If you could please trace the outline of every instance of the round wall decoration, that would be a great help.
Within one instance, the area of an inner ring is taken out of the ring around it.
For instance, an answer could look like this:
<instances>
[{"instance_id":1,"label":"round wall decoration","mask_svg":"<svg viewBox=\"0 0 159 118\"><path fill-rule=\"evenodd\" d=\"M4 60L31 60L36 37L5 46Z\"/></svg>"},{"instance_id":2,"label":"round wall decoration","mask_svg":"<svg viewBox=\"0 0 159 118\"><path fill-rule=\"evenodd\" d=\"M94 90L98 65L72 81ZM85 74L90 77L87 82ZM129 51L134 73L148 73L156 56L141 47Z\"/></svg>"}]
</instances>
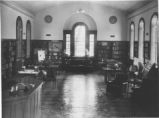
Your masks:
<instances>
[{"instance_id":1,"label":"round wall decoration","mask_svg":"<svg viewBox=\"0 0 159 118\"><path fill-rule=\"evenodd\" d=\"M112 16L109 18L109 22L112 24L115 24L117 21L117 17L116 16Z\"/></svg>"},{"instance_id":2,"label":"round wall decoration","mask_svg":"<svg viewBox=\"0 0 159 118\"><path fill-rule=\"evenodd\" d=\"M53 16L47 15L46 15L44 19L46 23L51 23L53 18L51 17Z\"/></svg>"}]
</instances>

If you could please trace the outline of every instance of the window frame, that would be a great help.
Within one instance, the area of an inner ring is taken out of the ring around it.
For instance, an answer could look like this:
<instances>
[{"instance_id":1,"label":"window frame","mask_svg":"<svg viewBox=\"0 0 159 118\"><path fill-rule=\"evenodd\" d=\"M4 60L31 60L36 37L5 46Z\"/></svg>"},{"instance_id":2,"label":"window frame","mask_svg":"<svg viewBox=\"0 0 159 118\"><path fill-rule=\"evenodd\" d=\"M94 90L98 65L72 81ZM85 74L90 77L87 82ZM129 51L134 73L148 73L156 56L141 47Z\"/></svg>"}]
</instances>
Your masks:
<instances>
[{"instance_id":1,"label":"window frame","mask_svg":"<svg viewBox=\"0 0 159 118\"><path fill-rule=\"evenodd\" d=\"M21 60L22 56L22 48L23 34L23 22L21 17L19 16L18 15L16 22L16 34L17 48L17 58L20 58Z\"/></svg>"},{"instance_id":2,"label":"window frame","mask_svg":"<svg viewBox=\"0 0 159 118\"><path fill-rule=\"evenodd\" d=\"M74 39L75 41L74 36L74 30L76 26L80 24L80 25L83 24L87 27L86 30L86 47L85 45L86 49L90 50L89 49L89 36L90 34L94 34L94 56L92 57L88 57L90 58L95 58L96 54L96 50L97 36L97 30L89 30L87 25L84 23L82 22L78 22L73 25L71 30L63 30L63 41L64 39L63 44L63 52L65 55L66 47L66 35L68 34L72 35L70 36L71 40L70 38L71 41L70 46L71 44L70 49L71 49L70 52L71 50L69 57L74 57ZM87 57L86 55L83 57Z\"/></svg>"},{"instance_id":3,"label":"window frame","mask_svg":"<svg viewBox=\"0 0 159 118\"><path fill-rule=\"evenodd\" d=\"M64 30L63 33L63 51L65 55L66 49L66 35L69 34L70 34L70 55L66 55L68 56L72 56L72 51L71 53L72 48L72 44L71 46L72 40L72 31L70 30Z\"/></svg>"},{"instance_id":4,"label":"window frame","mask_svg":"<svg viewBox=\"0 0 159 118\"><path fill-rule=\"evenodd\" d=\"M26 57L29 58L30 57L31 43L31 24L30 20L27 20L26 27ZM29 32L28 33L28 31L29 31ZM28 35L29 35L29 36L28 37Z\"/></svg>"},{"instance_id":5,"label":"window frame","mask_svg":"<svg viewBox=\"0 0 159 118\"><path fill-rule=\"evenodd\" d=\"M85 40L86 38L85 43L85 50L88 50L88 43L89 45L88 38L88 27L85 23L81 22L78 22L74 24L72 28L72 36L73 34L72 39L73 37L72 41L71 45L72 43L72 50L73 48L72 52L72 56L76 57L75 54L75 31L76 27L81 26L85 26ZM85 51L85 56L83 57L86 57L86 53ZM78 58L78 57L77 56L77 58Z\"/></svg>"},{"instance_id":6,"label":"window frame","mask_svg":"<svg viewBox=\"0 0 159 118\"><path fill-rule=\"evenodd\" d=\"M143 61L145 64L144 52L144 48L145 34L145 21L143 17L141 17L139 21L138 28L138 58L142 60L139 61ZM141 43L143 44L142 49L141 51L140 47L141 45L140 42L141 38L140 40L140 24L142 20L143 22L143 41ZM142 55L142 59L141 59L140 55L141 57L140 53L142 52L143 53Z\"/></svg>"},{"instance_id":7,"label":"window frame","mask_svg":"<svg viewBox=\"0 0 159 118\"><path fill-rule=\"evenodd\" d=\"M157 12L154 12L151 17L151 19L150 19L150 35L149 35L150 37L149 38L151 39L149 41L150 41L149 55L150 55L150 58L149 58L152 63L157 63L157 59L154 61L154 60L152 60L152 58L153 57L151 52L152 48L155 48L155 47L152 47L152 37L151 36L152 36L152 27L154 27L152 26L152 21L154 16L157 16L157 22L158 22L158 13ZM155 56L157 56L157 51ZM158 24L156 23L156 25ZM157 46L156 47L157 48ZM156 49L156 50L158 50ZM157 42L157 41L156 41ZM157 45L157 44L156 44Z\"/></svg>"},{"instance_id":8,"label":"window frame","mask_svg":"<svg viewBox=\"0 0 159 118\"><path fill-rule=\"evenodd\" d=\"M135 24L136 23L132 22L130 23L130 47L129 45L130 49L130 59L131 57L132 56L133 59L135 56ZM132 27L131 29L132 24L134 28L133 35L134 35L134 39L131 39L132 37ZM133 55L131 55L131 51L133 51L132 54ZM132 49L131 50L131 45L132 45ZM132 42L133 44L131 44ZM131 41L132 40L134 41ZM137 50L138 50L138 49L137 48Z\"/></svg>"},{"instance_id":9,"label":"window frame","mask_svg":"<svg viewBox=\"0 0 159 118\"><path fill-rule=\"evenodd\" d=\"M90 40L89 36L92 34L94 34L94 56L91 56L91 57L95 57L96 56L96 50L97 48L96 48L97 47L96 44L97 44L97 31L96 30L90 30L88 31L88 40ZM88 50L90 47L89 47L89 43L88 43ZM89 42L90 42L90 41Z\"/></svg>"}]
</instances>

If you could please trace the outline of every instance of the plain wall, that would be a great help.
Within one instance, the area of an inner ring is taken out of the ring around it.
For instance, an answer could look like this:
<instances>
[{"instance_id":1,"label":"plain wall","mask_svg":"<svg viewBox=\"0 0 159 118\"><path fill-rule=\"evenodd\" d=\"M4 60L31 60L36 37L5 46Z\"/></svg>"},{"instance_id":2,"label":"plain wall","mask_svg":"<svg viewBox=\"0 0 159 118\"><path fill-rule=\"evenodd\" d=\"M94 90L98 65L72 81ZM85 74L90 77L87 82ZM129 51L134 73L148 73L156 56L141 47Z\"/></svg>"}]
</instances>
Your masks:
<instances>
[{"instance_id":1,"label":"plain wall","mask_svg":"<svg viewBox=\"0 0 159 118\"><path fill-rule=\"evenodd\" d=\"M71 2L62 4L58 5L53 6L55 7L50 7L46 9L41 11L37 14L36 14L34 22L35 26L35 30L34 35L35 39L54 40L63 40L63 32L65 24L66 21L71 17L76 14L76 11L80 10L78 9L82 9L86 12L84 13L88 15L95 21L97 28L97 40L114 41L125 41L127 37L127 21L125 13L119 10L107 7L106 7L102 5L91 3L88 4L84 3ZM45 23L44 18L47 15L51 15L53 18L53 22L51 23ZM116 24L110 24L109 21L109 17L111 16L116 16L117 18L118 19ZM51 34L51 36L46 36L46 34ZM110 37L110 35L115 35L115 37ZM80 20L75 19L78 21L82 21L81 22L83 21L79 19Z\"/></svg>"},{"instance_id":2,"label":"plain wall","mask_svg":"<svg viewBox=\"0 0 159 118\"><path fill-rule=\"evenodd\" d=\"M2 23L1 28L2 26L1 30L2 28L1 34L2 32L1 36L2 34L2 39L16 39L16 21L18 16L20 16L22 18L23 26L23 39L26 39L26 26L27 20L30 20L31 21L32 31L32 39L33 37L34 30L33 25L34 27L33 22L33 18L24 14L23 13L12 8L6 5L2 4L0 4L1 6L2 13L1 17Z\"/></svg>"}]
</instances>

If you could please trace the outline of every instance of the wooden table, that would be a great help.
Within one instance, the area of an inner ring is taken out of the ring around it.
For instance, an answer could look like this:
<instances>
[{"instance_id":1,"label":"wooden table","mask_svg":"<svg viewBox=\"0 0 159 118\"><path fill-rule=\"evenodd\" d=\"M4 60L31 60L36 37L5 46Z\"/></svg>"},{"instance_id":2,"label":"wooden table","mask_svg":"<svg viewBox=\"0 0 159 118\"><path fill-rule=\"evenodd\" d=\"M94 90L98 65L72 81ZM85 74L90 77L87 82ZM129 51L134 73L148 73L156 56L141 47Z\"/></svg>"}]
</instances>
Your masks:
<instances>
[{"instance_id":1,"label":"wooden table","mask_svg":"<svg viewBox=\"0 0 159 118\"><path fill-rule=\"evenodd\" d=\"M105 83L107 83L109 80L108 73L112 73L113 71L114 75L114 80L116 78L116 74L121 71L120 67L119 69L111 68L113 67L109 67L105 66L107 67L102 67L102 69L104 72L105 79Z\"/></svg>"},{"instance_id":2,"label":"wooden table","mask_svg":"<svg viewBox=\"0 0 159 118\"><path fill-rule=\"evenodd\" d=\"M38 71L33 70L35 69L24 69L26 70L21 70L17 72L20 74L31 74L36 75L40 72Z\"/></svg>"}]
</instances>

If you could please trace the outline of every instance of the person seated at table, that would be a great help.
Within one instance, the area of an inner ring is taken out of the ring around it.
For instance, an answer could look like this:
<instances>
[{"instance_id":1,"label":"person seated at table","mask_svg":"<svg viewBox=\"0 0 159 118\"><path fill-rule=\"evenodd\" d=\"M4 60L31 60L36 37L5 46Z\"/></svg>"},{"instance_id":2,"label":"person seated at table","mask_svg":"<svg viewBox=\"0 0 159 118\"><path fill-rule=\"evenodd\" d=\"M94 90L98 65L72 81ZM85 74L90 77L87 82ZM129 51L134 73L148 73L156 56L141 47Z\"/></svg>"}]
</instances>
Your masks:
<instances>
[{"instance_id":1,"label":"person seated at table","mask_svg":"<svg viewBox=\"0 0 159 118\"><path fill-rule=\"evenodd\" d=\"M134 79L138 74L138 66L136 65L134 65L134 61L132 59L130 62L129 71L128 69L129 73L129 79Z\"/></svg>"}]
</instances>

